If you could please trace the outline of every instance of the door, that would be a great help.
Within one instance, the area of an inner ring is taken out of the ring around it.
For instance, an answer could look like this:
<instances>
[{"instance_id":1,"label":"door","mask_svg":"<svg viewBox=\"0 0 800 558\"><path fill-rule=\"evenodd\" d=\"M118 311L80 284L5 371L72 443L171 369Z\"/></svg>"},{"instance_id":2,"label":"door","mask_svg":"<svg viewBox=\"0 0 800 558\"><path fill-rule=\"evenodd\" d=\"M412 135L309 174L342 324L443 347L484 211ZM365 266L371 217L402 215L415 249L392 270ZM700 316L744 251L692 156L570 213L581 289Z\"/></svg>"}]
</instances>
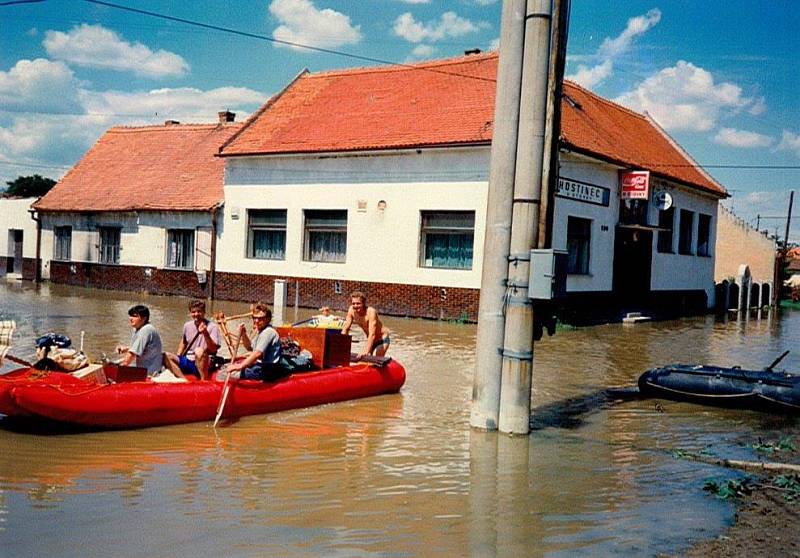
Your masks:
<instances>
[{"instance_id":1,"label":"door","mask_svg":"<svg viewBox=\"0 0 800 558\"><path fill-rule=\"evenodd\" d=\"M613 285L614 293L623 305L637 306L646 302L650 291L653 236L652 231L626 227L617 227L616 232L613 277Z\"/></svg>"},{"instance_id":2,"label":"door","mask_svg":"<svg viewBox=\"0 0 800 558\"><path fill-rule=\"evenodd\" d=\"M23 270L23 230L11 230L9 235L12 242L12 262L7 267L7 271L16 274L21 275Z\"/></svg>"}]
</instances>

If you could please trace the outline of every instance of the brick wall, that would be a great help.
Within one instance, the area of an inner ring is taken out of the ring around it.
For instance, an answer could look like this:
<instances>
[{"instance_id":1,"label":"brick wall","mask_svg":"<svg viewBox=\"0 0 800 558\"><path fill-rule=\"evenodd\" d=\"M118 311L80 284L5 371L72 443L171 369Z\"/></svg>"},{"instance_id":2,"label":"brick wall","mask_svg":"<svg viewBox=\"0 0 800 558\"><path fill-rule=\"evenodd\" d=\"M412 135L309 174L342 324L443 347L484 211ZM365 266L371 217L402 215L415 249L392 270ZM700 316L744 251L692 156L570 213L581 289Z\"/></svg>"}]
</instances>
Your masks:
<instances>
[{"instance_id":1,"label":"brick wall","mask_svg":"<svg viewBox=\"0 0 800 558\"><path fill-rule=\"evenodd\" d=\"M345 310L349 302L349 294L356 289L364 292L381 313L389 315L443 319L477 320L479 291L474 289L364 282L324 279L283 277L217 272L215 293L216 299L253 302L260 299L271 305L274 295L273 287L275 279L287 279L288 306L293 306L299 285L299 306L316 308L326 305L338 310ZM92 263L51 261L50 278L51 282L88 287L203 298L208 296L208 284L200 285L194 273L187 271Z\"/></svg>"},{"instance_id":2,"label":"brick wall","mask_svg":"<svg viewBox=\"0 0 800 558\"><path fill-rule=\"evenodd\" d=\"M26 280L35 280L36 258L23 258L22 278ZM5 275L7 271L7 267L9 261L14 259L3 256L0 256L0 276Z\"/></svg>"},{"instance_id":3,"label":"brick wall","mask_svg":"<svg viewBox=\"0 0 800 558\"><path fill-rule=\"evenodd\" d=\"M748 264L753 280L759 282L767 282L773 280L774 262L776 251L775 242L756 230L747 223L725 208L720 205L717 227L717 234L715 252L715 281L719 282L731 276L736 277L740 264Z\"/></svg>"}]
</instances>

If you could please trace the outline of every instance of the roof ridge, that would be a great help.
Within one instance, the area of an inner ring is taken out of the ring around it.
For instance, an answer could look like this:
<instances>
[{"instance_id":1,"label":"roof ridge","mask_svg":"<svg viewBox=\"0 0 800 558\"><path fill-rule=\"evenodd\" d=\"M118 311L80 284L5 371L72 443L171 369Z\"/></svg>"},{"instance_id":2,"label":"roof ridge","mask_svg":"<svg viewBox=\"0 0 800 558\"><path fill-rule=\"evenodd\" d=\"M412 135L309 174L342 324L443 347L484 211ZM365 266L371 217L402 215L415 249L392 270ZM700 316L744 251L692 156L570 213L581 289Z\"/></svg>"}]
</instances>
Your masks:
<instances>
[{"instance_id":1,"label":"roof ridge","mask_svg":"<svg viewBox=\"0 0 800 558\"><path fill-rule=\"evenodd\" d=\"M591 96L598 101L628 113L641 119L647 120L647 116L621 104L608 99L570 80L564 80L564 83L581 91Z\"/></svg>"},{"instance_id":2,"label":"roof ridge","mask_svg":"<svg viewBox=\"0 0 800 558\"><path fill-rule=\"evenodd\" d=\"M353 68L344 68L310 73L305 78L325 77L356 74L363 73L374 73L415 70L425 68L430 68L450 66L462 64L466 62L489 59L498 56L498 51L494 50L483 53L456 56L449 58L407 63L388 63L384 65L376 66L368 66Z\"/></svg>"},{"instance_id":3,"label":"roof ridge","mask_svg":"<svg viewBox=\"0 0 800 558\"><path fill-rule=\"evenodd\" d=\"M136 126L120 125L109 128L106 132L124 132L126 133L142 131L168 131L192 129L211 129L219 126L219 123L188 123L184 124L174 124L170 125L158 124ZM242 126L242 122L225 123L226 127Z\"/></svg>"}]
</instances>

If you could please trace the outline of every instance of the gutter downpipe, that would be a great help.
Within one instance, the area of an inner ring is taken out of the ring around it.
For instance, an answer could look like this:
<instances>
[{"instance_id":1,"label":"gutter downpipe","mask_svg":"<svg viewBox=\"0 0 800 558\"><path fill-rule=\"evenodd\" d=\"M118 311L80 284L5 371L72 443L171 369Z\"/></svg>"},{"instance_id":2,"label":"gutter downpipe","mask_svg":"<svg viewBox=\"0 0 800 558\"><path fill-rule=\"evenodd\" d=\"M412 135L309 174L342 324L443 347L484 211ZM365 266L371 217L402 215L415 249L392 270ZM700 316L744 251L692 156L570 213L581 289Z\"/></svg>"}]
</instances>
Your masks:
<instances>
[{"instance_id":1,"label":"gutter downpipe","mask_svg":"<svg viewBox=\"0 0 800 558\"><path fill-rule=\"evenodd\" d=\"M216 255L217 233L217 219L220 207L219 205L211 209L211 235L212 233L210 252L209 289L208 297L212 302L215 298L216 268Z\"/></svg>"},{"instance_id":2,"label":"gutter downpipe","mask_svg":"<svg viewBox=\"0 0 800 558\"><path fill-rule=\"evenodd\" d=\"M527 5L519 126L508 273L508 289L502 359L502 368L499 419L499 430L504 433L525 435L530 433L531 391L534 353L533 339L534 319L533 302L529 297L530 251L537 246L539 228L546 127L552 12L551 0L528 0Z\"/></svg>"},{"instance_id":3,"label":"gutter downpipe","mask_svg":"<svg viewBox=\"0 0 800 558\"><path fill-rule=\"evenodd\" d=\"M487 207L478 320L475 366L470 424L475 429L494 430L498 429L502 361L501 352L504 334L504 316L512 210L513 186L515 172L525 24L525 3L515 0L504 0L502 7L500 55L498 63L496 94L489 175Z\"/></svg>"},{"instance_id":4,"label":"gutter downpipe","mask_svg":"<svg viewBox=\"0 0 800 558\"><path fill-rule=\"evenodd\" d=\"M36 240L35 263L35 275L34 280L37 284L42 282L41 261L41 244L42 226L41 219L36 209L29 209L28 211L30 216L36 223Z\"/></svg>"}]
</instances>

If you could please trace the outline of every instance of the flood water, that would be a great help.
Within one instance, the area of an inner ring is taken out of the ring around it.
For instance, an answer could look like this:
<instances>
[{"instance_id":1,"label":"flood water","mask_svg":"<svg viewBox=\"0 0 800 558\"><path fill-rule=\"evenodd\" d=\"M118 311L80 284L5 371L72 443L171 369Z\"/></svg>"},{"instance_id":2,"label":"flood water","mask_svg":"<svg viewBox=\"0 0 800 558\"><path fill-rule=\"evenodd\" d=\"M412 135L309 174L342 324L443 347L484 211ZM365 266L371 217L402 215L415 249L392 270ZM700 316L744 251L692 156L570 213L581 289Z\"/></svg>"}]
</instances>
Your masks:
<instances>
[{"instance_id":1,"label":"flood water","mask_svg":"<svg viewBox=\"0 0 800 558\"><path fill-rule=\"evenodd\" d=\"M680 554L692 541L716 537L732 519L735 508L702 492L704 479L728 477L737 473L676 458L673 450L706 451L727 458L758 459L751 447L758 437L771 442L800 432L795 419L656 400L610 401L602 392L610 386L631 386L644 369L673 362L699 362L760 368L800 342L800 311L777 316L722 322L709 317L631 326L612 325L561 331L535 345L533 433L526 438L471 431L469 420L476 326L386 317L385 322L394 332L390 354L407 368L407 382L399 394L241 419L217 429L205 423L127 431L47 435L0 427L0 556L386 556L539 556ZM85 330L85 351L93 358L130 339L126 309L138 301L146 303L169 351L176 345L186 313L186 299L73 288L0 283L0 319L16 319L18 326L12 355L33 360L33 339L49 330L69 335L76 346ZM778 367L800 372L800 352L793 352ZM231 314L244 310L245 304L218 302L215 309Z\"/></svg>"}]
</instances>

